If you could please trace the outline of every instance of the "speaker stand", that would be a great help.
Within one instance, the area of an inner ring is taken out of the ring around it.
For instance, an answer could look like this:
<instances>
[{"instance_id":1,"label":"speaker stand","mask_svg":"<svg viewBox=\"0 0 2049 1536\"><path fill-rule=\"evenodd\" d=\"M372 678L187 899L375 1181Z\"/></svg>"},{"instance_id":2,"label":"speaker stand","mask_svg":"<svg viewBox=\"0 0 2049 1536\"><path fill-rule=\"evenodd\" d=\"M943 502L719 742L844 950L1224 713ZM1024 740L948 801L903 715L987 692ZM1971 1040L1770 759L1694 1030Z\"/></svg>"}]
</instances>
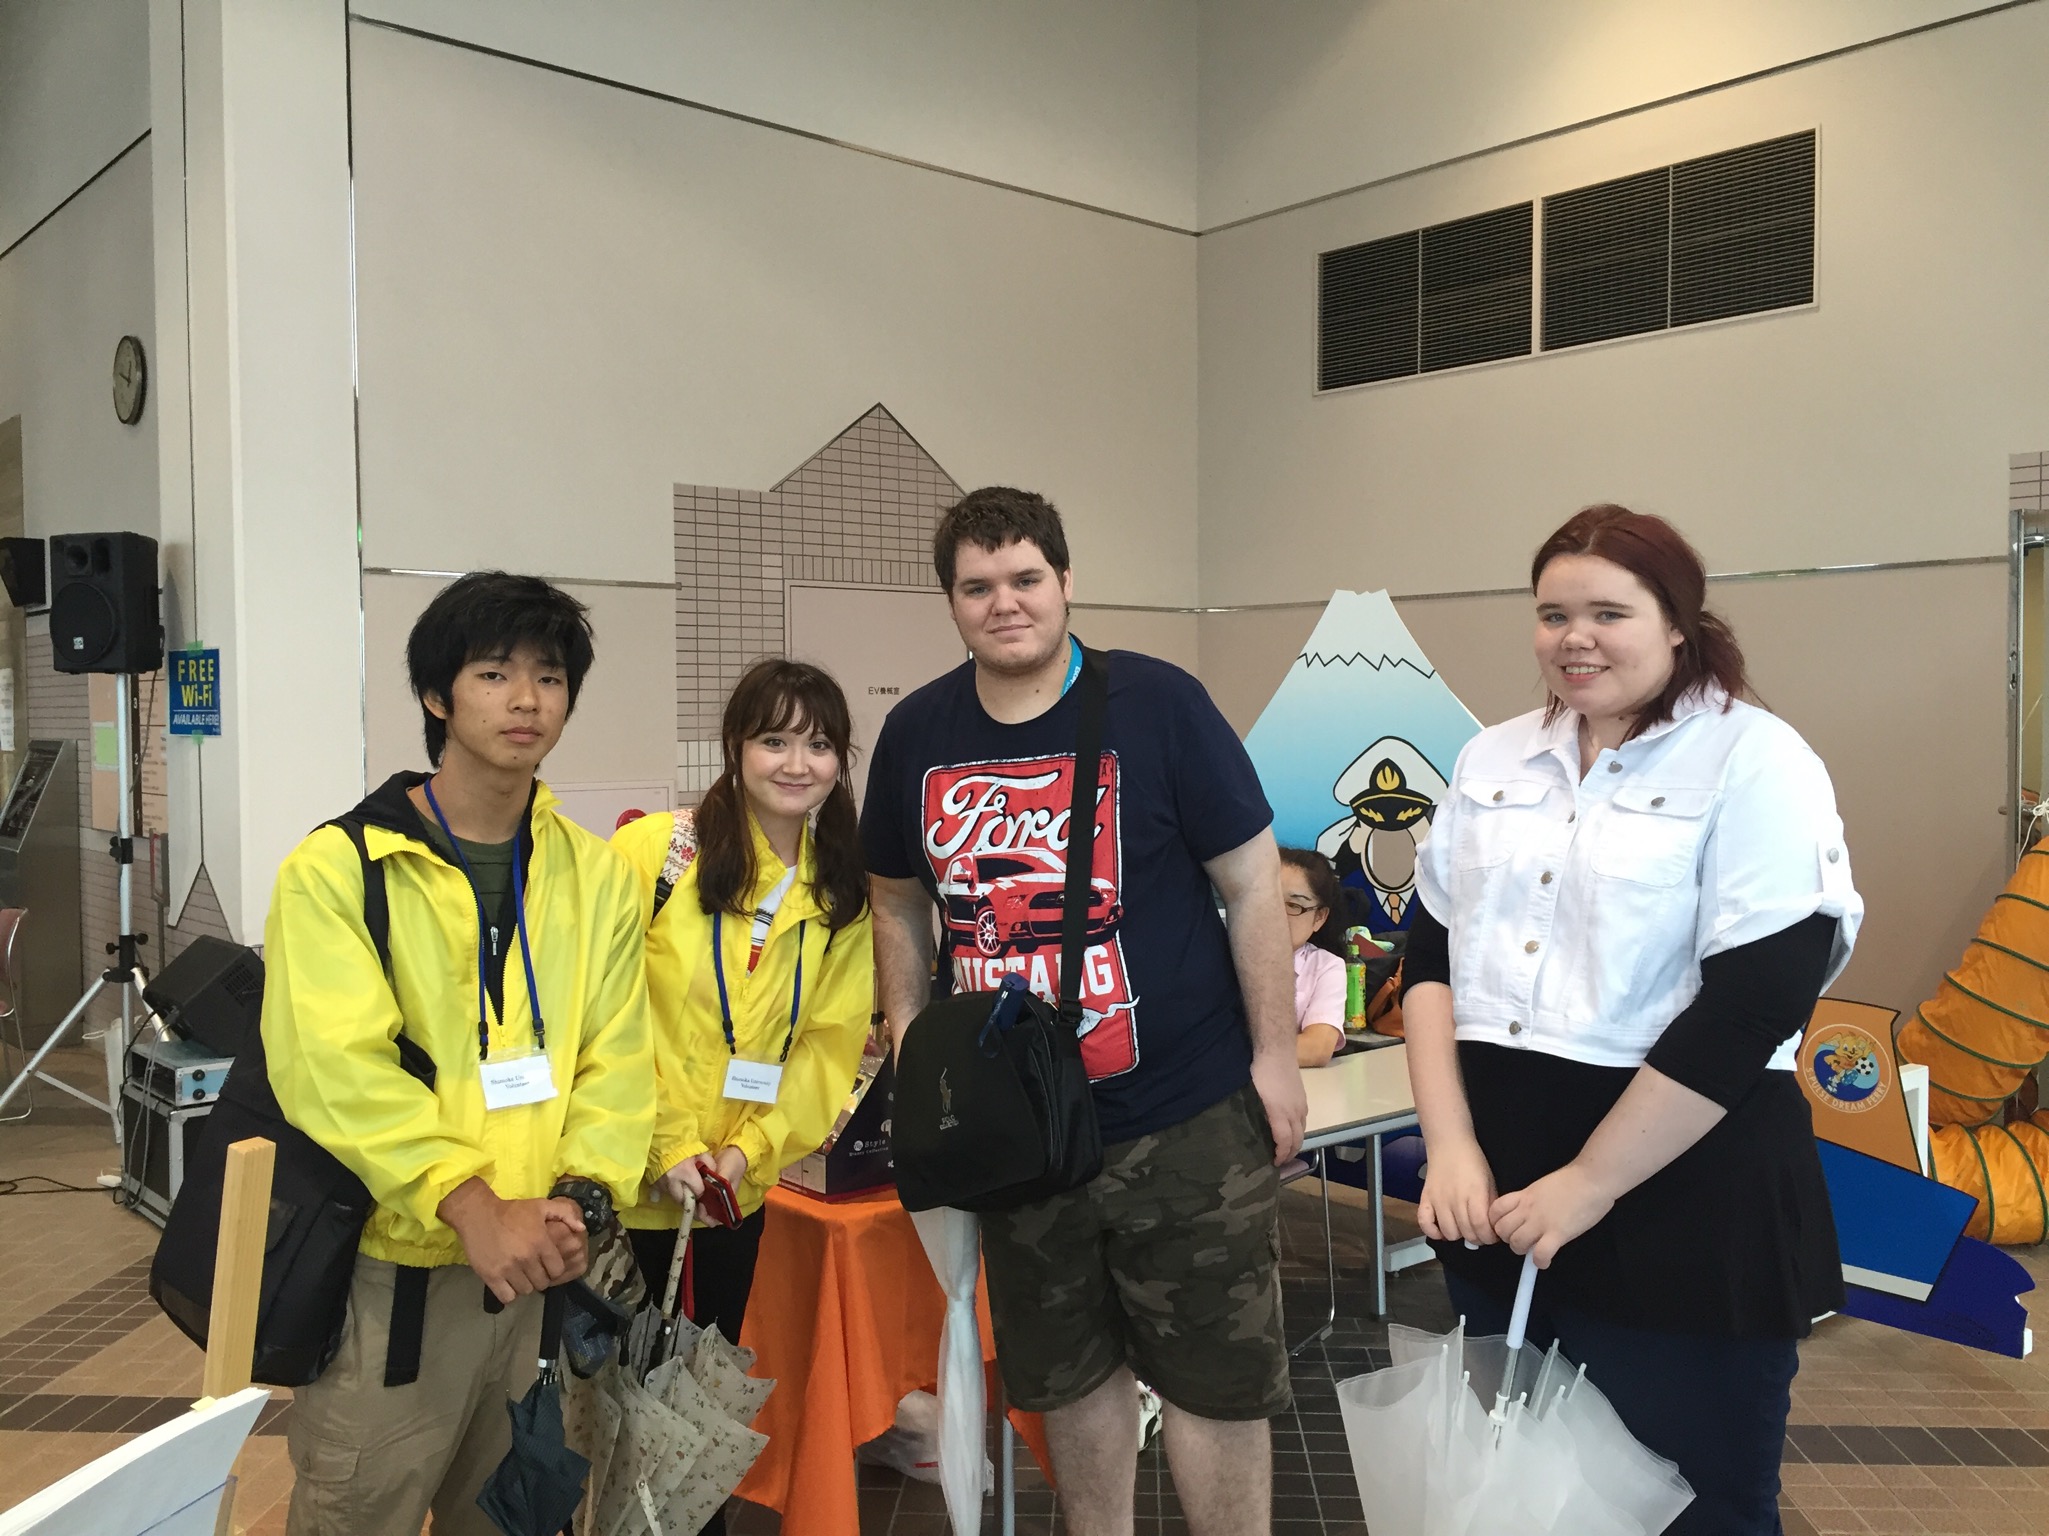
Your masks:
<instances>
[{"instance_id":1,"label":"speaker stand","mask_svg":"<svg viewBox=\"0 0 2049 1536\"><path fill-rule=\"evenodd\" d=\"M110 842L109 852L117 864L119 936L107 949L115 962L93 982L27 1062L20 1074L0 1094L0 1109L33 1080L38 1080L108 1114L117 1146L123 1141L120 1090L125 1077L127 1053L135 1032L135 1005L140 1002L145 1018L151 1011L143 992L138 950L147 939L133 930L133 874L136 785L133 752L136 724L134 717L135 679L131 673L116 674L116 719L119 805L117 834ZM104 1032L107 1096L104 1101L42 1069L43 1060L66 1037L103 991L111 986L119 992L120 1016Z\"/></svg>"}]
</instances>

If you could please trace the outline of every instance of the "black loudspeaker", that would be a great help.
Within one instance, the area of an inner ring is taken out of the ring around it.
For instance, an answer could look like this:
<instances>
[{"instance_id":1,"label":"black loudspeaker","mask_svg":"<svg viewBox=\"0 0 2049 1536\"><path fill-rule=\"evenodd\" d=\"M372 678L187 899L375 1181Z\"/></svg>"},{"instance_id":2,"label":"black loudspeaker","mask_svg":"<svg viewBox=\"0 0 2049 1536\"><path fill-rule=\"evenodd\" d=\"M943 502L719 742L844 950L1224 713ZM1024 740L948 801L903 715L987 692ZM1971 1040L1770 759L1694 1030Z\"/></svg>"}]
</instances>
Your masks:
<instances>
[{"instance_id":1,"label":"black loudspeaker","mask_svg":"<svg viewBox=\"0 0 2049 1536\"><path fill-rule=\"evenodd\" d=\"M220 1056L237 1056L259 1024L264 984L264 965L254 949L202 934L144 988L144 999L176 1035L199 1043Z\"/></svg>"},{"instance_id":2,"label":"black loudspeaker","mask_svg":"<svg viewBox=\"0 0 2049 1536\"><path fill-rule=\"evenodd\" d=\"M157 542L139 534L121 532L53 536L50 540L50 632L55 670L68 673L149 673L163 666L164 656L163 632L159 612Z\"/></svg>"},{"instance_id":3,"label":"black loudspeaker","mask_svg":"<svg viewBox=\"0 0 2049 1536\"><path fill-rule=\"evenodd\" d=\"M23 537L0 538L0 582L14 606L25 609L43 606L48 601L45 575L46 548L44 539Z\"/></svg>"}]
</instances>

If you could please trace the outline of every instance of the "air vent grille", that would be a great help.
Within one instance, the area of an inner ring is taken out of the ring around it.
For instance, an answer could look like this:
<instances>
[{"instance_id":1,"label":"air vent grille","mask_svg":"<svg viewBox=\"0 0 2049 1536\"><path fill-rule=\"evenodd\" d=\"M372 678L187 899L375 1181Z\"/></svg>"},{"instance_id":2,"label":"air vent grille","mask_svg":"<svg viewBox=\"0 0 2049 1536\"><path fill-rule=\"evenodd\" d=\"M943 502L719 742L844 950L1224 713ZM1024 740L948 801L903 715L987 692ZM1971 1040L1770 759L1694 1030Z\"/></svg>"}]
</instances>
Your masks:
<instances>
[{"instance_id":1,"label":"air vent grille","mask_svg":"<svg viewBox=\"0 0 2049 1536\"><path fill-rule=\"evenodd\" d=\"M1671 325L1677 326L1810 303L1814 294L1816 144L1814 132L1806 132L1686 162L1672 167Z\"/></svg>"},{"instance_id":2,"label":"air vent grille","mask_svg":"<svg viewBox=\"0 0 2049 1536\"><path fill-rule=\"evenodd\" d=\"M1319 388L1328 390L1412 374L1418 372L1419 232L1414 231L1322 254L1319 266Z\"/></svg>"},{"instance_id":3,"label":"air vent grille","mask_svg":"<svg viewBox=\"0 0 2049 1536\"><path fill-rule=\"evenodd\" d=\"M1329 390L1525 355L1532 351L1533 292L1542 287L1541 348L1554 350L1811 303L1815 295L1817 135L1811 130L1548 196L1543 201L1541 251L1535 237L1535 204L1524 203L1328 252L1319 257L1318 389Z\"/></svg>"},{"instance_id":4,"label":"air vent grille","mask_svg":"<svg viewBox=\"0 0 2049 1536\"><path fill-rule=\"evenodd\" d=\"M1421 231L1421 370L1431 371L1528 354L1531 350L1533 205L1526 202Z\"/></svg>"},{"instance_id":5,"label":"air vent grille","mask_svg":"<svg viewBox=\"0 0 2049 1536\"><path fill-rule=\"evenodd\" d=\"M1670 171L1661 168L1544 199L1544 348L1556 349L1664 328L1668 324L1669 298Z\"/></svg>"}]
</instances>

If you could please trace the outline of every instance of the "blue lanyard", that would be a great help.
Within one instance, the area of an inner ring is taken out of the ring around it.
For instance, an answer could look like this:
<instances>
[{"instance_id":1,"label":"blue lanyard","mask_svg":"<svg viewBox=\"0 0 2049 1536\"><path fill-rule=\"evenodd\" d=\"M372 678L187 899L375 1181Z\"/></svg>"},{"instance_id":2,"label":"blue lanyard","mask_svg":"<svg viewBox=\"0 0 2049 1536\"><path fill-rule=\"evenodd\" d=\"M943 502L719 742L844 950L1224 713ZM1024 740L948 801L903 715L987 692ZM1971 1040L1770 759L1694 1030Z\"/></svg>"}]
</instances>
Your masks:
<instances>
[{"instance_id":1,"label":"blue lanyard","mask_svg":"<svg viewBox=\"0 0 2049 1536\"><path fill-rule=\"evenodd\" d=\"M489 1056L488 1002L486 936L489 924L475 876L435 796L431 777L422 783L426 797L440 827L449 840L472 891L478 914L479 1039L480 1061ZM512 871L516 923L530 1003L536 1050L546 1052L545 1029L524 915L524 883L522 865L516 834Z\"/></svg>"},{"instance_id":2,"label":"blue lanyard","mask_svg":"<svg viewBox=\"0 0 2049 1536\"><path fill-rule=\"evenodd\" d=\"M722 912L713 912L713 959L721 1012L723 1032L731 1056L737 1058L737 1044L734 1024L731 1016L722 956ZM801 1006L803 946L808 920L800 922L797 937L797 953L788 1031L778 1062L786 1062L792 1044Z\"/></svg>"},{"instance_id":3,"label":"blue lanyard","mask_svg":"<svg viewBox=\"0 0 2049 1536\"><path fill-rule=\"evenodd\" d=\"M1065 676L1061 692L1063 698L1081 674L1083 664L1083 650L1079 641L1070 635L1071 654L1069 666Z\"/></svg>"}]
</instances>

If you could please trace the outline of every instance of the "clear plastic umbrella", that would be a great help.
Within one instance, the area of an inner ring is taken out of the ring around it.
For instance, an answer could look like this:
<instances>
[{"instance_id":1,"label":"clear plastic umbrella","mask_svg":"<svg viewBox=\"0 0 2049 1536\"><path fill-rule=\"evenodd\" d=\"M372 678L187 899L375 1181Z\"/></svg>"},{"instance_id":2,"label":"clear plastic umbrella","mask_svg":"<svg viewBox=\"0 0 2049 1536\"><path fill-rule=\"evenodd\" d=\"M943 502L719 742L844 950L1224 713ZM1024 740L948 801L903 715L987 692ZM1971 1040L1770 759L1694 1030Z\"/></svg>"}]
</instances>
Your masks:
<instances>
[{"instance_id":1,"label":"clear plastic umbrella","mask_svg":"<svg viewBox=\"0 0 2049 1536\"><path fill-rule=\"evenodd\" d=\"M1636 1442L1601 1393L1553 1347L1541 1355L1523 1348L1537 1268L1526 1259L1507 1338L1466 1339L1463 1324L1444 1336L1390 1327L1391 1367L1339 1383L1339 1401L1369 1530L1384 1536L1656 1536L1692 1501L1692 1491L1673 1465Z\"/></svg>"},{"instance_id":2,"label":"clear plastic umbrella","mask_svg":"<svg viewBox=\"0 0 2049 1536\"><path fill-rule=\"evenodd\" d=\"M981 1531L985 1472L986 1391L975 1302L980 1260L977 1217L971 1212L942 1207L910 1213L946 1300L938 1374L940 1482L956 1536L970 1536Z\"/></svg>"}]
</instances>

